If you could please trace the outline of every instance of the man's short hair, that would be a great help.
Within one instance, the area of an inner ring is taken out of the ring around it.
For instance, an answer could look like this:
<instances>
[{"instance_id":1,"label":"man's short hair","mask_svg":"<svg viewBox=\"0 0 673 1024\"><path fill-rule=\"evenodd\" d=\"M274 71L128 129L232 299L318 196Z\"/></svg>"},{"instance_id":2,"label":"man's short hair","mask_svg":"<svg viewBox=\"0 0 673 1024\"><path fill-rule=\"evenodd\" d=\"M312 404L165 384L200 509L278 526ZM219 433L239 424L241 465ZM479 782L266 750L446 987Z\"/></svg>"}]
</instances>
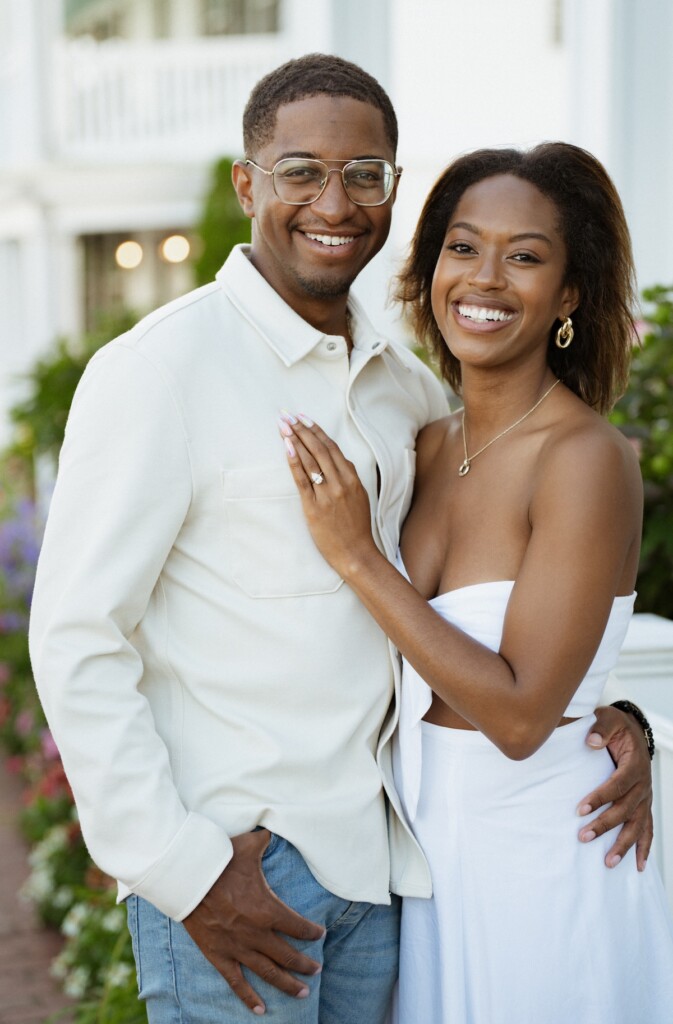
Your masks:
<instances>
[{"instance_id":1,"label":"man's short hair","mask_svg":"<svg viewBox=\"0 0 673 1024\"><path fill-rule=\"evenodd\" d=\"M276 124L277 111L281 106L316 95L350 97L369 104L380 110L383 116L386 135L395 155L397 149L398 135L397 119L390 98L376 79L357 65L337 56L319 53L312 53L289 61L269 73L260 80L252 91L243 113L243 136L246 156L251 157L272 138Z\"/></svg>"}]
</instances>

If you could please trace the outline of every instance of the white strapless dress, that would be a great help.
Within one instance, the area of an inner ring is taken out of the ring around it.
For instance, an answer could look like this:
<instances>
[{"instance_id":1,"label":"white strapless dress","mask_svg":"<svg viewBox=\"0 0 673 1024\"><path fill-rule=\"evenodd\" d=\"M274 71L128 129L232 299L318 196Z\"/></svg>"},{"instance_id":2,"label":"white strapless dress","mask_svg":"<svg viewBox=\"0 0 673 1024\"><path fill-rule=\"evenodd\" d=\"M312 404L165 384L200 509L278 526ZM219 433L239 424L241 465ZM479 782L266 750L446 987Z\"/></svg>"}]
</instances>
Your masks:
<instances>
[{"instance_id":1,"label":"white strapless dress","mask_svg":"<svg viewBox=\"0 0 673 1024\"><path fill-rule=\"evenodd\" d=\"M613 765L608 752L588 749L585 742L606 677L614 665L632 613L634 596L616 599L597 656L567 711L567 717L584 716L556 730L539 751L525 761L510 761L480 732L441 728L422 721L431 701L431 691L410 665L404 664L400 723L395 753L396 783L415 833L429 862L434 893L431 900L405 898L403 903L399 984L392 1015L393 1024L670 1024L673 1019L673 927L656 867L651 860L643 874L637 871L633 849L614 870L602 862L615 837L613 833L582 845L576 835L586 820L577 817L577 802L610 775ZM493 650L499 649L505 613L513 582L502 581L461 588L431 600L435 611Z\"/></svg>"}]
</instances>

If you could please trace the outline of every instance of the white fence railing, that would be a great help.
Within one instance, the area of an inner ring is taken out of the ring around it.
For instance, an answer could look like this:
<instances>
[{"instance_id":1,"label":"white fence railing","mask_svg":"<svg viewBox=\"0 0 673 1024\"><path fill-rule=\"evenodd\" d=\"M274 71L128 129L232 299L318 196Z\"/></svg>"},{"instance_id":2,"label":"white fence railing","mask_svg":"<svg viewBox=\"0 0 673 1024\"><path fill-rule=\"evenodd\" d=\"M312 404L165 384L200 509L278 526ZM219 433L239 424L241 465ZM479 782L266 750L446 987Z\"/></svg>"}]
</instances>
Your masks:
<instances>
[{"instance_id":1,"label":"white fence railing","mask_svg":"<svg viewBox=\"0 0 673 1024\"><path fill-rule=\"evenodd\" d=\"M657 749L653 765L655 799L654 803L655 837L654 847L656 859L666 888L669 905L673 914L673 720L649 711Z\"/></svg>"},{"instance_id":2,"label":"white fence railing","mask_svg":"<svg viewBox=\"0 0 673 1024\"><path fill-rule=\"evenodd\" d=\"M53 72L51 148L55 157L93 162L129 162L164 159L175 161L208 159L223 153L238 154L241 150L241 115L250 90L259 78L286 57L283 37L278 35L263 36L138 42L111 40L101 44L88 39L62 40L55 42Z\"/></svg>"},{"instance_id":3,"label":"white fence railing","mask_svg":"<svg viewBox=\"0 0 673 1024\"><path fill-rule=\"evenodd\" d=\"M657 751L653 764L655 835L654 852L666 888L669 904L673 913L673 621L649 614L634 615L617 667L618 685L611 684L608 701L625 695L642 707L652 724Z\"/></svg>"}]
</instances>

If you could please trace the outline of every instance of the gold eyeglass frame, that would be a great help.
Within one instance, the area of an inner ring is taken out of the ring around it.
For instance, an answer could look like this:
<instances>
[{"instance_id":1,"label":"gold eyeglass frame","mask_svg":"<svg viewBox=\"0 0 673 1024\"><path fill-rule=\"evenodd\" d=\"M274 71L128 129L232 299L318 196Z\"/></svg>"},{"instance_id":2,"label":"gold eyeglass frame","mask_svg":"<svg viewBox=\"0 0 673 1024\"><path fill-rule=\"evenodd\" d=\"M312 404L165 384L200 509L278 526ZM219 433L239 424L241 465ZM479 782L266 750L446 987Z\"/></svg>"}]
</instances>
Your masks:
<instances>
[{"instance_id":1,"label":"gold eyeglass frame","mask_svg":"<svg viewBox=\"0 0 673 1024\"><path fill-rule=\"evenodd\" d=\"M254 167L266 175L271 176L274 192L282 203L293 206L308 205L318 200L322 195L327 185L330 173L335 172L341 174L343 187L350 201L359 206L366 207L375 207L383 205L389 200L395 189L394 178L399 178L404 168L393 165L390 161L378 158L341 160L337 159L329 161L344 164L343 168L330 168L324 161L313 158L285 157L277 161L271 170L267 170L248 158L244 159L243 163ZM303 200L299 202L293 202L281 197L277 191L275 173L280 164L294 160L300 161L307 164L314 164L324 168L325 172L320 190L316 196L309 200ZM348 190L346 183L345 173L350 166L363 163L375 163L384 164L392 169L393 183L388 193L383 199L373 203L364 203L352 198Z\"/></svg>"}]
</instances>

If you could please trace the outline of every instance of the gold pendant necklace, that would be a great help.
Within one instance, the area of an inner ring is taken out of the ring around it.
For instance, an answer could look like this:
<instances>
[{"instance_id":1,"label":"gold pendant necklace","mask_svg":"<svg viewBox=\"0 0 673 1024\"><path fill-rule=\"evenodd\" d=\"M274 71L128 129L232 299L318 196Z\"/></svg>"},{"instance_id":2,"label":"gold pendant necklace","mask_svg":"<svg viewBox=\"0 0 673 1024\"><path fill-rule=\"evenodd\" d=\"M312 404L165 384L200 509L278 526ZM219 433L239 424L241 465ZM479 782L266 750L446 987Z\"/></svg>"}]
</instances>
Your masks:
<instances>
[{"instance_id":1,"label":"gold pendant necklace","mask_svg":"<svg viewBox=\"0 0 673 1024\"><path fill-rule=\"evenodd\" d=\"M558 378L528 411L508 427L495 436L486 444L471 456L468 455L465 430L465 415L464 410L461 421L464 455L464 459L458 470L459 476L464 477L469 471L473 460L498 440L504 436L524 421L529 416L534 412L543 401L560 382Z\"/></svg>"}]
</instances>

